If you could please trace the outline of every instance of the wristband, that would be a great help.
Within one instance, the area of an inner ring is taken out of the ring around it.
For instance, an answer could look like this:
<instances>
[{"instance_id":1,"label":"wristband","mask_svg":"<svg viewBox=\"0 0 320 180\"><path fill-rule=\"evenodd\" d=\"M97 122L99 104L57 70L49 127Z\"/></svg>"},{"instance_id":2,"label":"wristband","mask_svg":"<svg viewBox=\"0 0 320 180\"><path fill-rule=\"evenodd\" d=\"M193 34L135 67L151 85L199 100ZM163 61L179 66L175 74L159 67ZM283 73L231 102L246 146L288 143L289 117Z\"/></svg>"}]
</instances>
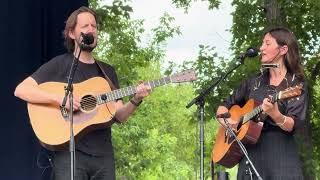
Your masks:
<instances>
[{"instance_id":1,"label":"wristband","mask_svg":"<svg viewBox=\"0 0 320 180\"><path fill-rule=\"evenodd\" d=\"M132 99L130 99L130 102L137 107L142 103L142 100L139 102L138 103L136 102Z\"/></svg>"}]
</instances>

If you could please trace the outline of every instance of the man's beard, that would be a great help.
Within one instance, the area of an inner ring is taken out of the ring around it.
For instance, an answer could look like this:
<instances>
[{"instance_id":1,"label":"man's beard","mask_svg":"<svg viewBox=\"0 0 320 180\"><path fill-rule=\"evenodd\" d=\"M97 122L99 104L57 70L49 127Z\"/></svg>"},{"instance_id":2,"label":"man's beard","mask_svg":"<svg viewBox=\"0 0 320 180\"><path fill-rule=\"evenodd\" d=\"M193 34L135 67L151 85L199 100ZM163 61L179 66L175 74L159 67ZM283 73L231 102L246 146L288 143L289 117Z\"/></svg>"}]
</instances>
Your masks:
<instances>
[{"instance_id":1,"label":"man's beard","mask_svg":"<svg viewBox=\"0 0 320 180\"><path fill-rule=\"evenodd\" d=\"M88 52L92 52L96 46L95 44L93 47L91 43L91 45L81 44L80 47L82 51Z\"/></svg>"}]
</instances>

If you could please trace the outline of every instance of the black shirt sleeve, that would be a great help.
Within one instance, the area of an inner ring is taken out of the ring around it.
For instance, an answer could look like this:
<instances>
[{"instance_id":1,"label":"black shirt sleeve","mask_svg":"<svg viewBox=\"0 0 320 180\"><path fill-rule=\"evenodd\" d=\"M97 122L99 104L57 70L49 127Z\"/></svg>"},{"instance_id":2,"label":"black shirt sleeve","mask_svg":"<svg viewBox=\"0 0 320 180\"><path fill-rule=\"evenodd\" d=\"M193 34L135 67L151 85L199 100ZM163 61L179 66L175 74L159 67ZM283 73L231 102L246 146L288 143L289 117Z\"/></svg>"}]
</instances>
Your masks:
<instances>
[{"instance_id":1,"label":"black shirt sleeve","mask_svg":"<svg viewBox=\"0 0 320 180\"><path fill-rule=\"evenodd\" d=\"M303 88L303 90L300 96L293 98L287 101L287 106L286 110L285 115L291 117L295 121L294 125L294 129L296 129L303 124L306 118L309 101L309 98L307 85L308 84L304 83Z\"/></svg>"},{"instance_id":2,"label":"black shirt sleeve","mask_svg":"<svg viewBox=\"0 0 320 180\"><path fill-rule=\"evenodd\" d=\"M41 66L38 70L34 72L31 76L38 84L41 84L45 82L60 82L67 81L66 70L66 68L69 68L69 66L68 62L66 58L70 58L69 55L62 55L54 58L49 61Z\"/></svg>"}]
</instances>

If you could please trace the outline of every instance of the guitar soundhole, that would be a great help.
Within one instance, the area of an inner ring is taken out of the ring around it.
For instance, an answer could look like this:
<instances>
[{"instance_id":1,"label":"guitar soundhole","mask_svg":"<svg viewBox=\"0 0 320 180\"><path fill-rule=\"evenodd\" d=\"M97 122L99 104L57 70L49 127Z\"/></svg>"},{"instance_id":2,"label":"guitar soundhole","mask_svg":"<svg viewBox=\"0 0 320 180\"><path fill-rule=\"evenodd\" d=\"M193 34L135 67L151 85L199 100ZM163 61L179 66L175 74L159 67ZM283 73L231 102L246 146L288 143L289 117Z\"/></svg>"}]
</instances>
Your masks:
<instances>
[{"instance_id":1,"label":"guitar soundhole","mask_svg":"<svg viewBox=\"0 0 320 180\"><path fill-rule=\"evenodd\" d=\"M94 110L97 104L97 100L96 97L95 97L91 95L87 95L83 96L80 102L81 109L84 111L90 111Z\"/></svg>"}]
</instances>

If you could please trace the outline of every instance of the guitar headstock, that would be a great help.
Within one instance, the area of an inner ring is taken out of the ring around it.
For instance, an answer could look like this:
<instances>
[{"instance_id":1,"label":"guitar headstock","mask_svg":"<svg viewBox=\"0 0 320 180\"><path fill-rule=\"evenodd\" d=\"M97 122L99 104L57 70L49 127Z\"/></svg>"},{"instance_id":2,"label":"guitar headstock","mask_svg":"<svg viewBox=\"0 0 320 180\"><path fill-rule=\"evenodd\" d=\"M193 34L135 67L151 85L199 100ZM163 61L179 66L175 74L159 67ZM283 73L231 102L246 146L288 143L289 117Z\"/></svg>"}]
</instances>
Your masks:
<instances>
[{"instance_id":1,"label":"guitar headstock","mask_svg":"<svg viewBox=\"0 0 320 180\"><path fill-rule=\"evenodd\" d=\"M195 70L191 69L189 69L172 75L170 77L172 83L188 82L193 81L197 79L196 75Z\"/></svg>"},{"instance_id":2,"label":"guitar headstock","mask_svg":"<svg viewBox=\"0 0 320 180\"><path fill-rule=\"evenodd\" d=\"M293 87L290 87L284 90L279 92L278 95L277 99L279 99L280 100L289 98L294 97L301 95L303 88L303 86L301 82L300 84Z\"/></svg>"}]
</instances>

